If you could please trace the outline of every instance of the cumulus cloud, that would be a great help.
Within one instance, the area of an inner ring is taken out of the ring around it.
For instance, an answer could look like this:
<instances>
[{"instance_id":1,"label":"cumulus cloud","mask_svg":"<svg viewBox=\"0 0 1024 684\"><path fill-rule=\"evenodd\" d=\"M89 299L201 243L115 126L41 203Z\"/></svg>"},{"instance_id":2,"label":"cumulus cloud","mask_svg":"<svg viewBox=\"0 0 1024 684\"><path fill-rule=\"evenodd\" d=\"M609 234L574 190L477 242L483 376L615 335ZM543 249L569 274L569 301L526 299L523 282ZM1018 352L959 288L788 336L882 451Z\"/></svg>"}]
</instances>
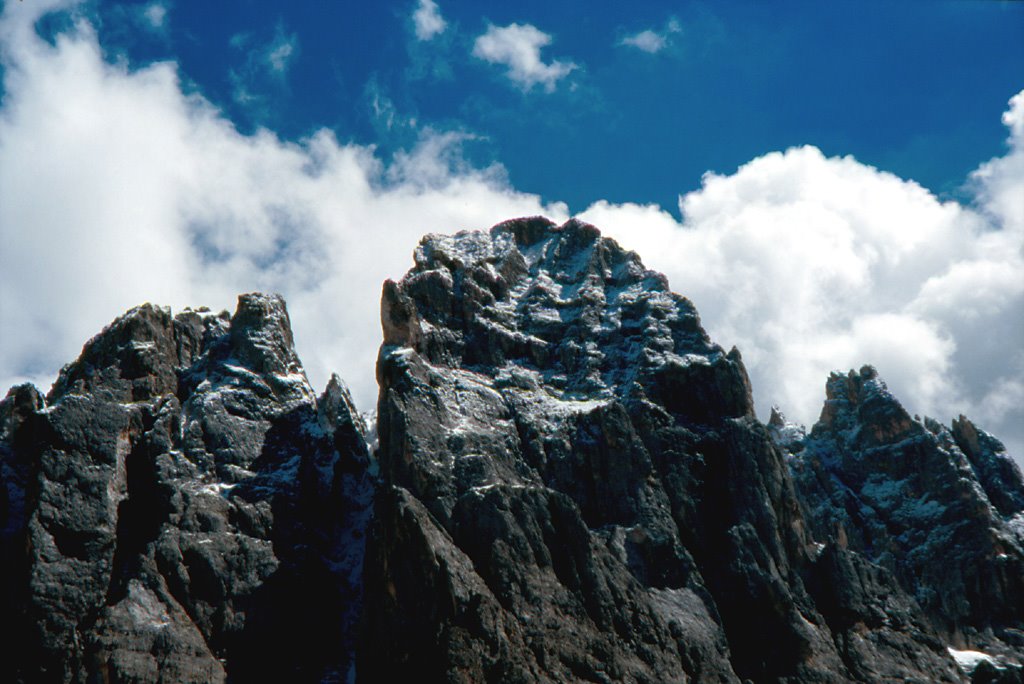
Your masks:
<instances>
[{"instance_id":1,"label":"cumulus cloud","mask_svg":"<svg viewBox=\"0 0 1024 684\"><path fill-rule=\"evenodd\" d=\"M34 34L34 13L59 2L7 3L0 28L5 97L0 112L0 377L3 387L26 378L47 386L88 337L129 307L147 300L180 308L190 304L232 309L237 292L278 291L287 297L300 352L314 385L323 386L330 371L338 371L351 384L361 408L371 408L377 395L373 367L380 336L378 309L381 281L406 272L414 245L424 233L486 227L512 216L542 213L563 221L568 209L510 188L501 168L474 169L458 153L465 134L423 131L418 144L386 163L369 147L340 143L326 130L299 142L284 141L265 129L247 137L200 95L184 93L173 63L137 68L105 61L93 30L81 21L50 44ZM700 188L680 198L681 222L658 207L598 202L581 214L668 275L674 289L693 298L711 335L724 346L739 345L750 371L761 414L774 402L805 424L817 418L827 372L873 362L911 411L947 419L962 411L1005 440L1020 459L1024 442L1024 206L1024 94L1016 95L1003 119L1010 131L1008 153L981 165L969 180L975 200L969 207L942 201L916 184L845 157L826 157L812 146L765 154L728 175L707 174Z\"/></svg>"},{"instance_id":2,"label":"cumulus cloud","mask_svg":"<svg viewBox=\"0 0 1024 684\"><path fill-rule=\"evenodd\" d=\"M526 92L536 85L540 85L548 92L553 92L558 81L566 76L577 67L574 63L556 60L549 63L542 62L540 50L552 42L551 36L531 25L514 23L504 27L490 26L487 31L476 39L472 55L489 63L507 67L507 74L510 79Z\"/></svg>"},{"instance_id":3,"label":"cumulus cloud","mask_svg":"<svg viewBox=\"0 0 1024 684\"><path fill-rule=\"evenodd\" d=\"M1011 152L1007 155L990 161L982 165L971 176L981 206L1008 232L1019 234L1024 233L1024 201L1021 201L1021 189L1024 184L1024 90L1011 98L1008 110L1002 115L1002 122L1010 130L1009 143Z\"/></svg>"},{"instance_id":4,"label":"cumulus cloud","mask_svg":"<svg viewBox=\"0 0 1024 684\"><path fill-rule=\"evenodd\" d=\"M826 374L872 362L911 411L947 419L963 411L1007 441L1020 459L1024 442L1024 408L1016 398L1024 394L1024 207L1024 94L1016 95L1003 119L1010 129L1009 154L981 165L971 179L977 200L972 208L942 201L920 186L846 157L827 158L815 147L801 147L760 156L729 175L706 174L701 188L680 198L681 223L656 206L595 204L581 215L644 257L648 265L666 273L674 289L693 298L711 335L723 345L739 345L749 368L760 412L777 402L791 416L809 424L818 417Z\"/></svg>"},{"instance_id":5,"label":"cumulus cloud","mask_svg":"<svg viewBox=\"0 0 1024 684\"><path fill-rule=\"evenodd\" d=\"M653 29L646 29L633 34L626 35L619 41L618 45L633 47L645 52L653 54L660 52L670 44L671 35L682 31L677 19L670 19L662 31L657 31Z\"/></svg>"},{"instance_id":6,"label":"cumulus cloud","mask_svg":"<svg viewBox=\"0 0 1024 684\"><path fill-rule=\"evenodd\" d=\"M412 16L415 34L419 41L428 41L444 31L447 24L440 12L438 5L432 0L420 0Z\"/></svg>"},{"instance_id":7,"label":"cumulus cloud","mask_svg":"<svg viewBox=\"0 0 1024 684\"><path fill-rule=\"evenodd\" d=\"M126 309L147 300L177 308L199 304L232 309L238 292L257 290L282 292L288 301L299 350L313 384L323 386L331 370L340 372L352 386L360 406L367 410L375 404L374 363L380 340L379 303L382 280L399 277L410 267L413 248L424 233L486 227L510 216L543 213L567 219L564 205L543 205L537 197L508 189L498 169L474 170L459 162L459 135L426 132L417 146L385 165L369 147L340 143L326 130L298 143L285 142L266 130L245 137L207 101L183 92L173 64L163 63L136 70L104 61L93 30L83 22L50 45L31 31L31 18L7 17L0 25L5 57L5 96L0 125L0 329L0 385L28 379L48 387L60 365L76 357L83 342ZM45 150L61 151L56 164Z\"/></svg>"}]
</instances>

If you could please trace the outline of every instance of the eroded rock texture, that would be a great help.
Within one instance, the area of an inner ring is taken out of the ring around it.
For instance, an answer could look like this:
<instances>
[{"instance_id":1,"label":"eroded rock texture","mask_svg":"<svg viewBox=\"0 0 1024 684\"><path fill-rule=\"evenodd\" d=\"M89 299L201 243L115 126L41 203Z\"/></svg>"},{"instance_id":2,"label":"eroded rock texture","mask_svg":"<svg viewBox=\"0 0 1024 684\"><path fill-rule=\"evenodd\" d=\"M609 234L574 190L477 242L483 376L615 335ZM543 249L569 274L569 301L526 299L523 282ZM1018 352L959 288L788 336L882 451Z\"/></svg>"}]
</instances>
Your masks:
<instances>
[{"instance_id":1,"label":"eroded rock texture","mask_svg":"<svg viewBox=\"0 0 1024 684\"><path fill-rule=\"evenodd\" d=\"M1024 479L1002 444L961 416L948 428L933 420L912 418L889 392L873 368L866 366L858 372L832 375L827 384L827 398L820 419L809 435L786 442L798 490L807 507L809 524L817 538L843 550L829 553L855 553L881 567L921 608L928 624L955 650L985 652L1006 670L1003 681L1024 681L1021 670L1024 647ZM846 582L833 582L841 593Z\"/></svg>"},{"instance_id":2,"label":"eroded rock texture","mask_svg":"<svg viewBox=\"0 0 1024 684\"><path fill-rule=\"evenodd\" d=\"M415 267L404 279L384 286L382 318L385 337L378 364L380 461L382 479L366 564L366 627L359 672L375 681L420 676L436 681L808 681L878 680L959 681L962 675L918 608L881 569L853 551L823 548L808 531L784 455L754 415L747 377L738 351L724 351L709 340L690 301L669 291L666 280L585 223L524 219L501 224L489 232L426 237L415 252Z\"/></svg>"},{"instance_id":3,"label":"eroded rock texture","mask_svg":"<svg viewBox=\"0 0 1024 684\"><path fill-rule=\"evenodd\" d=\"M361 591L362 540L372 493L360 420L336 377L320 400L314 395L296 357L284 302L276 296L242 295L234 315L187 310L173 317L168 310L146 305L130 311L85 345L80 359L64 368L45 401L30 385L14 388L0 404L0 435L3 487L0 491L4 569L3 616L17 640L1 664L3 681L87 682L340 681L350 669Z\"/></svg>"},{"instance_id":4,"label":"eroded rock texture","mask_svg":"<svg viewBox=\"0 0 1024 684\"><path fill-rule=\"evenodd\" d=\"M790 682L1024 682L1024 479L999 442L962 416L949 428L907 415L871 368L829 378L822 417L809 433L774 411L766 425L756 419L741 355L710 342L691 303L591 225L534 218L506 222L488 232L424 237L408 275L383 287L377 448L337 376L315 397L295 353L287 314L280 297L243 294L234 315L187 310L177 315L149 305L132 310L90 341L45 398L31 386L15 387L0 404L0 605L9 637L0 641L0 682Z\"/></svg>"}]
</instances>

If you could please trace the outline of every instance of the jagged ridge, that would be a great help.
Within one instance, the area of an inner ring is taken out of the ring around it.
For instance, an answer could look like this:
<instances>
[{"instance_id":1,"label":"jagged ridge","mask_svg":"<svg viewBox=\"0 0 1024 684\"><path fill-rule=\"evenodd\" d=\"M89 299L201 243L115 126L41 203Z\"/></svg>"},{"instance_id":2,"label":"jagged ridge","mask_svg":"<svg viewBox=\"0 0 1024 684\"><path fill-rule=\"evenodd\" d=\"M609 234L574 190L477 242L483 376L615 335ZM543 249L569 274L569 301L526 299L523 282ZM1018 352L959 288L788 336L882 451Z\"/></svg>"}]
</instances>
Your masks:
<instances>
[{"instance_id":1,"label":"jagged ridge","mask_svg":"<svg viewBox=\"0 0 1024 684\"><path fill-rule=\"evenodd\" d=\"M415 253L416 267L399 283L385 283L382 312L385 340L378 365L380 458L384 481L368 555L367 609L371 647L361 652L362 670L382 679L420 672L498 681L617 680L880 680L958 681L961 676L930 621L885 570L825 537L817 542L807 527L785 458L753 414L750 390L738 351L726 353L708 340L689 301L671 293L663 279L586 223L523 219L496 226L491 232L426 237Z\"/></svg>"},{"instance_id":2,"label":"jagged ridge","mask_svg":"<svg viewBox=\"0 0 1024 684\"><path fill-rule=\"evenodd\" d=\"M133 309L85 345L80 359L64 368L45 401L30 385L14 388L2 404L3 485L4 612L22 638L3 659L4 681L84 682L93 680L204 682L264 678L341 680L349 669L361 596L362 534L372 493L366 474L368 456L358 417L337 377L318 402L295 354L286 309L279 296L241 295L235 315L188 310L172 317L169 310L146 305Z\"/></svg>"},{"instance_id":3,"label":"jagged ridge","mask_svg":"<svg viewBox=\"0 0 1024 684\"><path fill-rule=\"evenodd\" d=\"M908 416L870 368L830 378L822 418L808 435L774 411L767 426L757 422L741 357L710 342L691 303L591 225L534 218L501 223L489 232L423 238L408 276L384 286L378 381L379 483L361 420L337 376L318 399L301 371L283 301L271 295L242 295L235 315L138 307L105 328L62 373L46 399L28 385L13 389L0 404L0 526L2 606L18 627L1 660L0 678L12 681L342 681L623 681L963 681L1021 682L1024 489L1020 473L996 440L961 416L949 428Z\"/></svg>"},{"instance_id":4,"label":"jagged ridge","mask_svg":"<svg viewBox=\"0 0 1024 684\"><path fill-rule=\"evenodd\" d=\"M1001 444L961 415L948 428L931 419L912 418L886 388L874 369L867 365L858 372L831 375L826 388L827 398L820 418L809 435L785 441L785 448L792 453L790 464L814 534L821 540L829 539L885 568L921 607L932 627L956 648L1019 658L1024 646L1024 478Z\"/></svg>"}]
</instances>

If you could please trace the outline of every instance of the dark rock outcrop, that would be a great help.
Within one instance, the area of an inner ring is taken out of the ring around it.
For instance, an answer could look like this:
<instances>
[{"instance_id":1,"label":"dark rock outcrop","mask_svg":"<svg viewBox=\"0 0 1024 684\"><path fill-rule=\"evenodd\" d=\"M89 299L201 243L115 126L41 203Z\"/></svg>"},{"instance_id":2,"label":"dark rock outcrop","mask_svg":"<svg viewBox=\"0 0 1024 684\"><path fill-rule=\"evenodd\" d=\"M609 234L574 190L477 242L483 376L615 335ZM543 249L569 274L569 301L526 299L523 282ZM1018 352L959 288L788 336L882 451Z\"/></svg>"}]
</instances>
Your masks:
<instances>
[{"instance_id":1,"label":"dark rock outcrop","mask_svg":"<svg viewBox=\"0 0 1024 684\"><path fill-rule=\"evenodd\" d=\"M192 682L276 680L299 681L343 680L351 667L361 590L362 539L373 495L360 420L336 377L318 402L295 356L285 304L276 296L242 295L234 315L187 310L173 317L168 310L146 305L129 311L87 344L78 360L64 369L45 401L29 386L14 388L0 404L4 576L3 615L19 639L2 664L4 681L61 682Z\"/></svg>"},{"instance_id":2,"label":"dark rock outcrop","mask_svg":"<svg viewBox=\"0 0 1024 684\"><path fill-rule=\"evenodd\" d=\"M383 285L378 417L368 430L337 375L317 398L301 369L283 300L276 296L242 295L235 314L138 306L86 344L79 359L65 367L46 398L30 385L13 388L0 403L0 608L10 637L0 641L0 681L23 682L732 682L1024 682L1024 479L999 442L962 416L949 427L908 416L870 367L829 378L822 417L809 433L774 410L767 424L757 421L742 358L709 340L691 303L591 225L532 218L501 223L489 232L425 237L405 278Z\"/></svg>"},{"instance_id":3,"label":"dark rock outcrop","mask_svg":"<svg viewBox=\"0 0 1024 684\"><path fill-rule=\"evenodd\" d=\"M886 677L922 681L960 681L961 674L918 610L884 571L853 552L821 549L807 528L784 455L754 416L749 385L738 351L726 352L707 339L691 302L670 292L665 279L585 223L522 219L499 225L489 232L426 237L416 251L414 269L400 282L385 283L382 315L385 338L378 364L381 483L365 570L367 628L358 670L376 682L418 675L440 681L830 681Z\"/></svg>"},{"instance_id":4,"label":"dark rock outcrop","mask_svg":"<svg viewBox=\"0 0 1024 684\"><path fill-rule=\"evenodd\" d=\"M932 420L912 418L889 392L872 367L866 366L858 372L832 375L827 384L827 398L820 419L807 436L788 444L796 486L806 507L808 523L816 537L881 567L896 585L915 600L932 632L957 651L976 651L990 655L1009 681L1021 681L1024 656L1024 478L999 442L961 416L949 429ZM852 584L846 580L833 582L840 593Z\"/></svg>"}]
</instances>

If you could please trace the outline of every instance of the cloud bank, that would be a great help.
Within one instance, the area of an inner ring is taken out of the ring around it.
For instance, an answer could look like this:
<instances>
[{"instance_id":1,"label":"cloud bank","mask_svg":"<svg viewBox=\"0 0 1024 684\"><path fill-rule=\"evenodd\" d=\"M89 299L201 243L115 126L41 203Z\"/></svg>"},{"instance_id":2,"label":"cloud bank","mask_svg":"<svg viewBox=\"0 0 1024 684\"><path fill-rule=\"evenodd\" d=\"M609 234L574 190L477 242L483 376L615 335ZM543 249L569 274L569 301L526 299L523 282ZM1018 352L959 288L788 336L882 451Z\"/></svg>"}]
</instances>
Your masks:
<instances>
[{"instance_id":1,"label":"cloud bank","mask_svg":"<svg viewBox=\"0 0 1024 684\"><path fill-rule=\"evenodd\" d=\"M202 304L230 310L239 291L280 291L288 300L300 354L314 385L323 387L330 371L338 371L351 385L360 407L370 410L377 396L373 368L380 337L378 308L381 282L406 272L414 246L424 233L486 227L512 216L542 213L564 221L568 208L513 189L500 168L476 169L464 162L459 147L465 135L424 130L417 146L385 162L369 147L340 143L326 130L299 142L284 141L266 129L246 137L203 97L183 91L174 63L136 68L105 61L92 28L81 20L51 44L35 36L31 3L8 3L0 25L5 91L0 124L0 385L28 380L48 387L60 364L76 357L83 341L127 308L147 300L176 307ZM772 402L805 424L817 418L827 372L873 362L910 410L946 419L962 411L1007 441L1020 458L1024 430L1024 114L1024 92L1014 97L1003 119L1010 132L1008 154L982 164L969 180L976 202L969 207L943 202L918 185L848 158L827 158L812 146L768 153L728 175L707 174L700 189L680 197L681 222L658 207L598 202L581 214L668 275L674 289L693 298L713 339L744 352L762 417ZM531 40L520 63L530 65L546 40Z\"/></svg>"},{"instance_id":2,"label":"cloud bank","mask_svg":"<svg viewBox=\"0 0 1024 684\"><path fill-rule=\"evenodd\" d=\"M1011 129L1009 154L982 165L972 178L978 203L973 209L942 201L916 184L849 158L827 158L813 146L760 156L729 176L706 174L701 188L680 198L681 223L656 206L596 204L581 214L668 275L673 289L693 299L711 336L724 345L736 344L744 354L762 414L773 402L804 423L812 422L821 408L823 381L828 372L873 364L911 411L945 418L964 412L1008 441L1020 456L1024 418L1024 232L1024 143L1018 126L1024 114L1024 95L1014 96L1004 120Z\"/></svg>"}]
</instances>

